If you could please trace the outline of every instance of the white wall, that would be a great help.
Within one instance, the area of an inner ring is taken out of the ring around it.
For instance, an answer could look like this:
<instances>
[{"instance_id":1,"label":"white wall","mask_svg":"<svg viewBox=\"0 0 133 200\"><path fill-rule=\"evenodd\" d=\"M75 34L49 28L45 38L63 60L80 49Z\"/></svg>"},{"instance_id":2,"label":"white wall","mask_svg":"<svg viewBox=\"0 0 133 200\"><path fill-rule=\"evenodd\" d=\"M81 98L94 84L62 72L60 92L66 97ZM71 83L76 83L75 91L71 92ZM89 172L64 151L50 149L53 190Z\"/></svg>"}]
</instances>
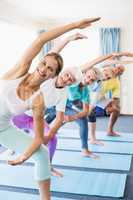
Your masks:
<instances>
[{"instance_id":1,"label":"white wall","mask_svg":"<svg viewBox=\"0 0 133 200\"><path fill-rule=\"evenodd\" d=\"M79 32L82 34L86 35L88 38L89 39L85 39L71 42L65 47L61 53L61 54L63 57L64 61L64 65L65 67L74 66L78 66L85 63L86 62L93 59L98 56L99 56L99 33L97 28L91 28L89 29L84 30L80 31L77 32ZM78 31L73 31L73 32L64 35L63 38L73 34L75 33Z\"/></svg>"},{"instance_id":2,"label":"white wall","mask_svg":"<svg viewBox=\"0 0 133 200\"><path fill-rule=\"evenodd\" d=\"M121 113L126 114L133 114L133 67L131 63L130 65L126 65L126 70L124 74L121 78ZM122 29L121 42L121 49L124 51L132 51L133 53L133 29L132 25L131 25L126 28L124 28ZM133 58L132 59L133 61Z\"/></svg>"},{"instance_id":3,"label":"white wall","mask_svg":"<svg viewBox=\"0 0 133 200\"><path fill-rule=\"evenodd\" d=\"M0 21L0 60L0 76L13 66L19 59L22 55L25 49L28 47L35 37L35 32L31 30L23 29L25 28L12 24L10 24L3 22Z\"/></svg>"}]
</instances>

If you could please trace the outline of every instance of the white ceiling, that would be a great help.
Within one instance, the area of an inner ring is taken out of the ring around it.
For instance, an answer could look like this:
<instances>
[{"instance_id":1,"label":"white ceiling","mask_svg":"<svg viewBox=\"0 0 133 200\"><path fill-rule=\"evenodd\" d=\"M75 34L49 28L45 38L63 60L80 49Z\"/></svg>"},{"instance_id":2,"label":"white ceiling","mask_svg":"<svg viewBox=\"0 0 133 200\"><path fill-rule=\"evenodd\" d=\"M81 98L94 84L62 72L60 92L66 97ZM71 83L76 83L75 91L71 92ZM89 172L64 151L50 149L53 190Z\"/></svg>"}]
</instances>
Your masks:
<instances>
[{"instance_id":1,"label":"white ceiling","mask_svg":"<svg viewBox=\"0 0 133 200\"><path fill-rule=\"evenodd\" d=\"M132 26L133 12L133 0L0 0L0 19L3 20L8 21L11 23L16 23L21 25L25 25L31 27L42 27L54 24L62 23L62 22L66 21L68 22L72 20L84 17L93 16L101 16L102 18L100 25L101 26L107 25L112 26L124 26L128 25Z\"/></svg>"}]
</instances>

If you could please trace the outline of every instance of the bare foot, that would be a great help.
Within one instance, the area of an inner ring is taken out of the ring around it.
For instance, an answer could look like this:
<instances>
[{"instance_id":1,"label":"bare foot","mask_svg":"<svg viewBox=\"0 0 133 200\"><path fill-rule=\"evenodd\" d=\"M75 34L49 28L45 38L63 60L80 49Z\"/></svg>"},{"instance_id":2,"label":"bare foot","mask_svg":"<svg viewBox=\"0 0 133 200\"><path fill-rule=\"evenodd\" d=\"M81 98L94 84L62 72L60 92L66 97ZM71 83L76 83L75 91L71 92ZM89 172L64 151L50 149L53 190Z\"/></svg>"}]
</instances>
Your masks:
<instances>
[{"instance_id":1,"label":"bare foot","mask_svg":"<svg viewBox=\"0 0 133 200\"><path fill-rule=\"evenodd\" d=\"M121 135L113 131L110 132L109 133L108 131L107 136L112 136L117 137L121 136Z\"/></svg>"},{"instance_id":2,"label":"bare foot","mask_svg":"<svg viewBox=\"0 0 133 200\"><path fill-rule=\"evenodd\" d=\"M90 144L98 145L102 145L103 147L104 143L102 141L98 140L90 140Z\"/></svg>"},{"instance_id":3,"label":"bare foot","mask_svg":"<svg viewBox=\"0 0 133 200\"><path fill-rule=\"evenodd\" d=\"M89 157L94 159L98 159L99 157L99 156L88 150L84 150L83 149L82 154L84 157Z\"/></svg>"},{"instance_id":4,"label":"bare foot","mask_svg":"<svg viewBox=\"0 0 133 200\"><path fill-rule=\"evenodd\" d=\"M63 177L64 175L59 171L53 168L52 168L51 172L53 176L59 177Z\"/></svg>"}]
</instances>

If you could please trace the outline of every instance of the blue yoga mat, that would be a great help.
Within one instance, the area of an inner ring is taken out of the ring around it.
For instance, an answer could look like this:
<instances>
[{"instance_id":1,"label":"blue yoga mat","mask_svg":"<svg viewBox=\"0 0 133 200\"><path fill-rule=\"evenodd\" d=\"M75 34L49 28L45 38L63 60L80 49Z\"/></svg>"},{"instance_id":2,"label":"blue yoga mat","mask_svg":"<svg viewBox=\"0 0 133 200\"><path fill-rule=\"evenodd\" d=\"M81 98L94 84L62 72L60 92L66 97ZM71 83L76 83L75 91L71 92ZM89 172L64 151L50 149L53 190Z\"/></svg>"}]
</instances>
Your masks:
<instances>
[{"instance_id":1,"label":"blue yoga mat","mask_svg":"<svg viewBox=\"0 0 133 200\"><path fill-rule=\"evenodd\" d=\"M36 195L24 193L17 192L9 191L4 190L6 191L0 191L0 199L3 200L39 200L39 195L38 195L34 194Z\"/></svg>"},{"instance_id":2,"label":"blue yoga mat","mask_svg":"<svg viewBox=\"0 0 133 200\"><path fill-rule=\"evenodd\" d=\"M96 131L96 137L98 140L113 141L128 142L133 142L133 133L119 133L120 135L120 137L107 136L107 133L104 131ZM79 129L77 128L73 129L67 128L60 128L58 132L59 133L58 136L60 138L75 138L79 139L80 138L79 135Z\"/></svg>"},{"instance_id":3,"label":"blue yoga mat","mask_svg":"<svg viewBox=\"0 0 133 200\"><path fill-rule=\"evenodd\" d=\"M92 150L93 152L97 152L114 153L129 154L133 154L133 144L131 143L121 142L117 142L119 143L106 141L104 142L104 146L98 145L92 145L90 144L88 145L90 150ZM58 141L57 149L60 150L71 150L80 151L81 149L81 144L80 140L74 139L65 139L59 138Z\"/></svg>"},{"instance_id":4,"label":"blue yoga mat","mask_svg":"<svg viewBox=\"0 0 133 200\"><path fill-rule=\"evenodd\" d=\"M103 169L120 170L129 170L130 168L132 156L131 155L127 155L109 154L96 154L100 157L97 159L95 159L87 157L83 157L80 152L66 151L60 151L56 150L56 151L52 164L62 166L80 167L86 168L99 169Z\"/></svg>"},{"instance_id":5,"label":"blue yoga mat","mask_svg":"<svg viewBox=\"0 0 133 200\"><path fill-rule=\"evenodd\" d=\"M63 178L52 177L51 191L64 193L68 193L86 195L94 195L112 197L123 197L126 180L126 174L107 173L97 172L87 172L83 171L67 170L63 170L62 168L62 173L65 174ZM7 185L19 187L32 189L36 189L38 188L36 183L33 178L33 167L28 166L14 166L16 167L5 165L6 164L1 164L0 177L0 185L3 185L7 186Z\"/></svg>"},{"instance_id":6,"label":"blue yoga mat","mask_svg":"<svg viewBox=\"0 0 133 200\"><path fill-rule=\"evenodd\" d=\"M1 191L0 189L0 199L3 200L39 200L39 195L35 194L23 193L11 191ZM51 200L70 200L72 199L60 198L52 197Z\"/></svg>"},{"instance_id":7,"label":"blue yoga mat","mask_svg":"<svg viewBox=\"0 0 133 200\"><path fill-rule=\"evenodd\" d=\"M112 141L116 141L117 143L117 141L122 142L132 142L133 144L133 133L121 133L119 132L117 133L121 135L117 137L113 136L107 136L107 132L101 131L97 131L96 134L97 138L100 140Z\"/></svg>"},{"instance_id":8,"label":"blue yoga mat","mask_svg":"<svg viewBox=\"0 0 133 200\"><path fill-rule=\"evenodd\" d=\"M54 165L64 166L79 167L89 168L96 169L104 169L119 170L128 171L130 168L132 156L130 155L122 155L114 154L98 153L94 153L100 157L97 159L95 159L87 157L83 157L80 152L68 151L64 151L56 150L52 163ZM3 163L3 161L15 159L18 155L8 156L7 157L6 152L0 155L0 163ZM33 161L34 160L30 159L29 160L24 163L32 163L33 165ZM65 156L65 160L64 158Z\"/></svg>"}]
</instances>

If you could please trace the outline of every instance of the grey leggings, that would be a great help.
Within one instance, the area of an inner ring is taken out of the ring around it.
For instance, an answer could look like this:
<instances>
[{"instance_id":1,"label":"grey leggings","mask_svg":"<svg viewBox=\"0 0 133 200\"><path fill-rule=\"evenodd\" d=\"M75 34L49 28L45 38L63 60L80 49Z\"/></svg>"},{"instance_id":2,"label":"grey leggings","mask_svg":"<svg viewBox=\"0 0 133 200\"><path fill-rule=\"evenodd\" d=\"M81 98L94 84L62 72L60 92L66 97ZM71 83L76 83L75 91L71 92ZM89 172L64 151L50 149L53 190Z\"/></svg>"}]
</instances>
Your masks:
<instances>
[{"instance_id":1,"label":"grey leggings","mask_svg":"<svg viewBox=\"0 0 133 200\"><path fill-rule=\"evenodd\" d=\"M0 131L0 144L10 149L12 149L21 154L22 153L28 148L31 143L32 143L33 139L32 137L26 134L22 131L14 127L13 127L8 128L8 129ZM34 176L35 174L35 179L38 181L46 180L50 178L50 164L48 151L46 146L44 145L42 145L31 157L35 162L35 171Z\"/></svg>"}]
</instances>

